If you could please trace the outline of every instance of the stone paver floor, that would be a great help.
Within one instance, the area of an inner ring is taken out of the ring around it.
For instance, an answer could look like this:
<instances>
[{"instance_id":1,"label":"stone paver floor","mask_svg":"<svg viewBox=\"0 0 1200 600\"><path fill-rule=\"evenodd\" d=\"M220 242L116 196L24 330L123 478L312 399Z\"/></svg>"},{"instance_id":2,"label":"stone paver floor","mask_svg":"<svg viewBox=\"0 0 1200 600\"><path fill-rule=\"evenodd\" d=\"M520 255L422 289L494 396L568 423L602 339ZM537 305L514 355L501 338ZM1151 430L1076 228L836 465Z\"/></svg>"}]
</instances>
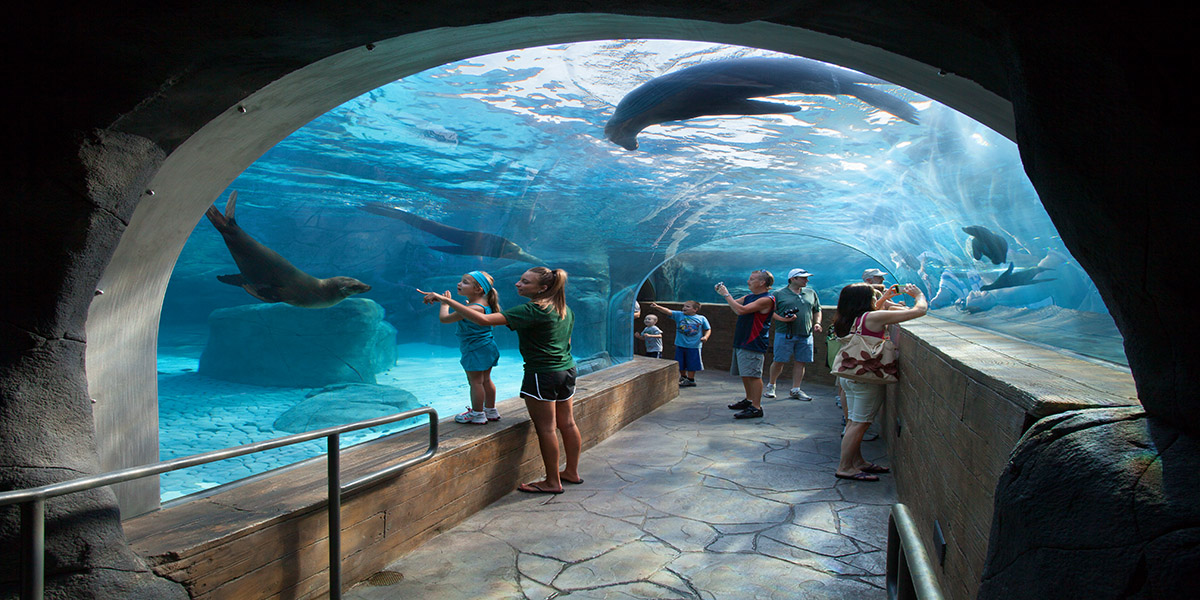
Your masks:
<instances>
[{"instance_id":1,"label":"stone paver floor","mask_svg":"<svg viewBox=\"0 0 1200 600\"><path fill-rule=\"evenodd\" d=\"M437 599L708 599L885 598L886 519L896 491L890 474L873 483L838 480L833 475L839 452L841 414L832 387L807 384L803 387L815 400L763 399L765 418L736 421L726 405L743 397L740 380L723 374L701 373L697 387L682 389L679 397L582 454L582 485L567 485L563 495L512 493L394 563L376 580L401 579L390 585L359 584L345 595L354 600L406 598ZM867 460L889 465L882 440L863 445Z\"/></svg>"}]
</instances>

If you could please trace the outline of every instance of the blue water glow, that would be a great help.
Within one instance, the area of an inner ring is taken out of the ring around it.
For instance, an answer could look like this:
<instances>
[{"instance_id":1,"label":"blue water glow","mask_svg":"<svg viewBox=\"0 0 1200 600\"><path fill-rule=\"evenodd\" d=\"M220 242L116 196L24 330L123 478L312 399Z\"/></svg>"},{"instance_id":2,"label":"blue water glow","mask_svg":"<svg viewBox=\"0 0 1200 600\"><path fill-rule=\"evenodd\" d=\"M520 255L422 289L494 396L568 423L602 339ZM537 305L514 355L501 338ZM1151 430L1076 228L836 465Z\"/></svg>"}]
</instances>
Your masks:
<instances>
[{"instance_id":1,"label":"blue water glow","mask_svg":"<svg viewBox=\"0 0 1200 600\"><path fill-rule=\"evenodd\" d=\"M410 365L426 381L466 381L458 365L452 327L437 323L436 309L423 305L414 289L447 290L468 270L483 269L495 276L504 307L520 303L511 285L530 264L506 259L449 254L430 249L448 242L405 223L360 210L366 202L382 203L453 227L503 236L552 266L570 272L569 302L577 313L575 356L625 360L633 350L628 306L647 280L660 300L718 301L711 284L743 282L750 269L768 267L780 277L794 266L808 269L824 304L835 304L838 290L870 267L885 269L889 282L915 282L937 301L932 314L1113 362L1124 363L1121 339L1095 288L1062 243L1025 174L1014 143L950 108L894 85L875 86L913 104L921 124L907 123L853 98L794 94L780 99L802 108L792 114L704 117L649 127L639 135L640 149L627 152L604 138L604 125L623 95L654 76L703 62L748 56L784 56L766 50L683 41L623 40L571 44L504 52L440 66L371 91L323 115L279 143L230 185L239 193L238 221L245 230L314 276L350 275L374 286L364 297L379 303L400 331L398 342L440 348L439 360ZM210 392L203 377L185 372L169 356L196 355L210 311L256 301L240 289L217 282L214 275L237 272L220 236L202 220L181 253L164 302L160 340L160 412L163 458L191 453L201 446L184 443L207 418L189 407ZM1010 248L1004 265L974 260L964 226L983 225L1006 239ZM1042 284L980 292L1009 266L1019 270L1043 266ZM249 438L272 417L250 412L264 388L232 393L225 411L236 411L234 397L244 394ZM229 475L205 475L164 491L164 496L188 493ZM494 370L494 377L520 376L517 358ZM517 345L510 331L496 328L500 346L510 352ZM456 412L467 397L462 392L450 402Z\"/></svg>"}]
</instances>

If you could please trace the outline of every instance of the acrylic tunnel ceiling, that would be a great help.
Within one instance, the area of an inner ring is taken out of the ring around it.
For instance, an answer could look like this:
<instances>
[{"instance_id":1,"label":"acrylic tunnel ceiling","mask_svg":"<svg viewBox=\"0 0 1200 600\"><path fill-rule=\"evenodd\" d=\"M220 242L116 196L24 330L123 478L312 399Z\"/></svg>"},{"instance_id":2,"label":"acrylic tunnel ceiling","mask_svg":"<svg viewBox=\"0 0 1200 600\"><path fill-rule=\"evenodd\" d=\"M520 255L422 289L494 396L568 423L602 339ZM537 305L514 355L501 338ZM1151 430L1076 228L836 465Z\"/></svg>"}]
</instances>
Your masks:
<instances>
[{"instance_id":1,"label":"acrylic tunnel ceiling","mask_svg":"<svg viewBox=\"0 0 1200 600\"><path fill-rule=\"evenodd\" d=\"M831 65L804 63L804 67L836 82L833 88L806 88L790 79L814 74L755 75L752 57L804 60L759 49L681 41L626 40L591 42L510 51L443 65L378 88L326 113L280 143L237 178L215 204L223 209L229 192L237 191L237 221L245 231L314 277L351 276L373 286L362 297L376 301L404 337L452 336L437 328L436 311L422 305L415 289L448 290L467 271L480 268L496 276L505 306L519 302L510 284L534 263L564 268L571 274L569 299L578 314L576 354L629 355L629 305L648 280L657 299L720 302L711 287L717 280L742 287L750 269L768 268L782 281L791 267L807 268L824 305L834 305L841 286L858 281L864 268L883 268L890 282L917 282L933 300L933 314L1123 364L1120 338L1094 286L1061 242L1024 171L1015 144L960 113L905 89ZM177 262L164 304L163 327L203 324L212 310L259 300L215 278L238 270L210 222L201 220ZM617 106L629 93L653 79L701 65L693 78L659 80L614 120ZM731 98L721 86L759 76L764 94Z\"/></svg>"}]
</instances>

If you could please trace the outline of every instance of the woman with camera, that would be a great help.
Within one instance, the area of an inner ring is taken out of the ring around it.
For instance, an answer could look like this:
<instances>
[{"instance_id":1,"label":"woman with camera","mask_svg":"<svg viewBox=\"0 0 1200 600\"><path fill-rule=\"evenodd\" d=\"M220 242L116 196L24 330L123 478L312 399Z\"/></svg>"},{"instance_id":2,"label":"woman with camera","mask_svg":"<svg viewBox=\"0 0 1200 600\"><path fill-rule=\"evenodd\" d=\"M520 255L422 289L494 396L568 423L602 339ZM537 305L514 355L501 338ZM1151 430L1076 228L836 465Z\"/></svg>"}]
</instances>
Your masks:
<instances>
[{"instance_id":1,"label":"woman with camera","mask_svg":"<svg viewBox=\"0 0 1200 600\"><path fill-rule=\"evenodd\" d=\"M879 300L872 285L867 283L856 283L842 289L837 306L837 314L832 327L837 338L848 338L854 329L864 336L884 338L886 327L920 317L928 311L927 301L918 287L912 284L894 287L897 292L913 297L915 301L913 308L879 309ZM849 410L848 421L842 440L839 464L835 473L836 478L857 481L879 481L877 474L890 472L889 468L870 463L861 454L862 437L884 403L885 384L860 382L840 377L839 383L845 394L845 405Z\"/></svg>"}]
</instances>

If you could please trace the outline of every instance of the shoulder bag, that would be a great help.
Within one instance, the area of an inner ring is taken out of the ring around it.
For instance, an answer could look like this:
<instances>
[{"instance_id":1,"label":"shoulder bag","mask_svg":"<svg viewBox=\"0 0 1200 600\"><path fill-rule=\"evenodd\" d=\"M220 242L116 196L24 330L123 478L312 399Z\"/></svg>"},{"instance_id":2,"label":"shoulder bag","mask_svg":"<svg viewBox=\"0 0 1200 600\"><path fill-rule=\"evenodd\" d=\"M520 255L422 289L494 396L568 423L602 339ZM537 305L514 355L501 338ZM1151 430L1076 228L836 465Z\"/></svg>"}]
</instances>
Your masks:
<instances>
[{"instance_id":1,"label":"shoulder bag","mask_svg":"<svg viewBox=\"0 0 1200 600\"><path fill-rule=\"evenodd\" d=\"M898 351L885 330L884 338L863 335L861 331L866 314L856 320L848 336L838 338L841 345L838 350L832 366L832 373L836 376L860 382L882 384L898 382Z\"/></svg>"}]
</instances>

